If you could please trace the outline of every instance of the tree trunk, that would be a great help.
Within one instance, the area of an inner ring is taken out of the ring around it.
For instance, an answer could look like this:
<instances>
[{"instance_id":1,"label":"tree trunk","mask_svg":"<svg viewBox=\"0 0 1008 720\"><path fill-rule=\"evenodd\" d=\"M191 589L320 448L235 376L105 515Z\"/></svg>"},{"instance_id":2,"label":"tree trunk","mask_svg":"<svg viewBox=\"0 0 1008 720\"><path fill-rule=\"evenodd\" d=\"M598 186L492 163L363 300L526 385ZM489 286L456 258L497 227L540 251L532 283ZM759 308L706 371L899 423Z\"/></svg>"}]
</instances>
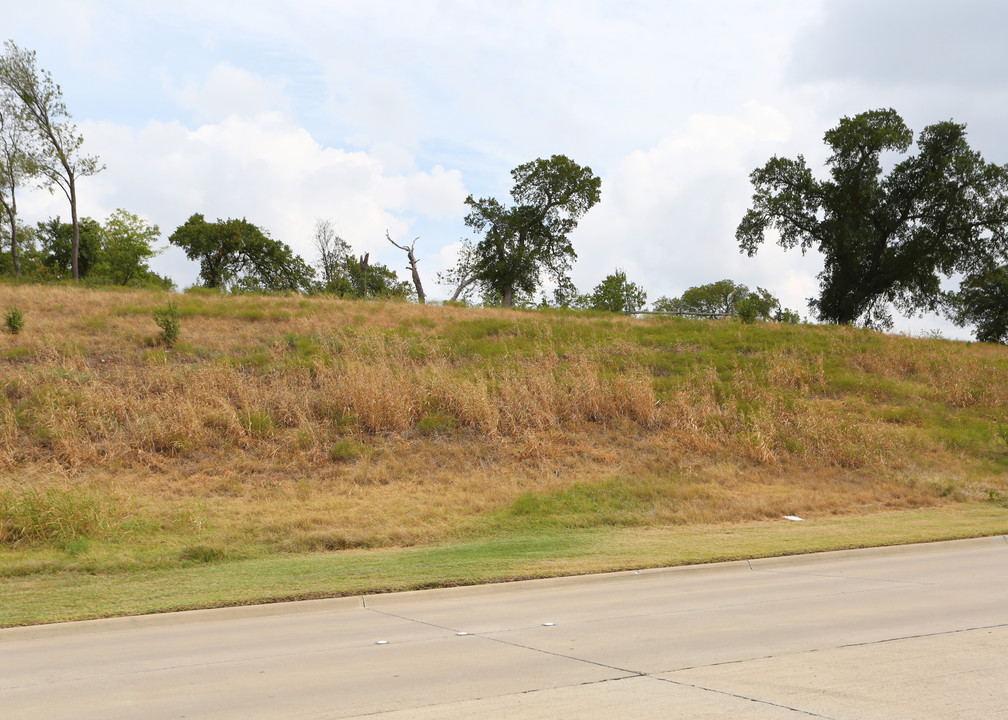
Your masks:
<instances>
[{"instance_id":1,"label":"tree trunk","mask_svg":"<svg viewBox=\"0 0 1008 720\"><path fill-rule=\"evenodd\" d=\"M71 257L72 276L74 281L79 281L80 277L79 272L79 227L75 186L73 175L69 172L69 179L70 199L73 233L73 237Z\"/></svg>"},{"instance_id":2,"label":"tree trunk","mask_svg":"<svg viewBox=\"0 0 1008 720\"><path fill-rule=\"evenodd\" d=\"M502 306L508 308L513 307L513 302L514 290L513 286L509 284L503 288L502 299Z\"/></svg>"},{"instance_id":3,"label":"tree trunk","mask_svg":"<svg viewBox=\"0 0 1008 720\"><path fill-rule=\"evenodd\" d=\"M417 267L417 263L412 248L408 252L408 258L412 273L412 278L417 292L419 304L425 304L425 296Z\"/></svg>"},{"instance_id":4,"label":"tree trunk","mask_svg":"<svg viewBox=\"0 0 1008 720\"><path fill-rule=\"evenodd\" d=\"M464 277L457 287L449 301L450 302L456 302L464 290L477 280L474 275L469 275L471 276Z\"/></svg>"},{"instance_id":5,"label":"tree trunk","mask_svg":"<svg viewBox=\"0 0 1008 720\"><path fill-rule=\"evenodd\" d=\"M20 277L21 271L18 249L18 241L16 233L16 202L12 191L10 214L10 227L11 253L15 276L16 278Z\"/></svg>"},{"instance_id":6,"label":"tree trunk","mask_svg":"<svg viewBox=\"0 0 1008 720\"><path fill-rule=\"evenodd\" d=\"M21 274L21 269L18 251L18 242L16 236L16 221L12 217L11 224L11 252L15 276L17 278L19 278Z\"/></svg>"},{"instance_id":7,"label":"tree trunk","mask_svg":"<svg viewBox=\"0 0 1008 720\"><path fill-rule=\"evenodd\" d=\"M386 229L386 236L390 243L399 249L404 250L407 254L413 282L416 288L419 304L425 304L425 296L417 267L417 261L414 254L415 242L420 238L416 238L411 246L400 245L391 239L389 232Z\"/></svg>"},{"instance_id":8,"label":"tree trunk","mask_svg":"<svg viewBox=\"0 0 1008 720\"><path fill-rule=\"evenodd\" d=\"M369 253L366 253L361 256L359 263L361 274L361 298L367 298L367 273L369 265Z\"/></svg>"}]
</instances>

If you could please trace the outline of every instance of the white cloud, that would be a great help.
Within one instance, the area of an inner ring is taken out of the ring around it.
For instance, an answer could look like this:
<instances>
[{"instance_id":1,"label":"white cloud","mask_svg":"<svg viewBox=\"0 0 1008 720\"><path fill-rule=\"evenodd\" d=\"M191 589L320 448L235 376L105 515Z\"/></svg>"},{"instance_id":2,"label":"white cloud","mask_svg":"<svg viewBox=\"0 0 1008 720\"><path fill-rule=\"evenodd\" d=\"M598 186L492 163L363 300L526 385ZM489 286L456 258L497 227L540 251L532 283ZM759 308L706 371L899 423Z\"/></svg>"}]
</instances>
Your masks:
<instances>
[{"instance_id":1,"label":"white cloud","mask_svg":"<svg viewBox=\"0 0 1008 720\"><path fill-rule=\"evenodd\" d=\"M85 124L86 150L98 154L109 168L103 173L80 181L80 214L101 219L120 206L158 223L166 237L192 213L201 212L209 219L244 216L293 248L309 262L313 261L312 232L316 218L330 218L343 237L359 252L375 252L379 258L393 255L384 237L387 228L395 238L410 235L413 221L441 217L462 205L466 192L459 172L436 166L432 171L387 172L381 161L362 151L353 152L321 146L307 132L279 113L265 113L252 118L232 115L219 122L189 129L176 122L151 122L139 130L111 123ZM25 221L32 222L57 214L68 215L61 197L36 192L25 205ZM163 271L173 274L182 286L193 283L198 269L173 253L154 263Z\"/></svg>"},{"instance_id":2,"label":"white cloud","mask_svg":"<svg viewBox=\"0 0 1008 720\"><path fill-rule=\"evenodd\" d=\"M188 82L182 89L175 92L176 98L180 105L193 111L196 116L207 121L214 121L231 116L254 117L266 113L286 110L289 104L285 95L287 83L283 78L268 78L235 66L227 62L221 62L216 65L201 83Z\"/></svg>"},{"instance_id":3,"label":"white cloud","mask_svg":"<svg viewBox=\"0 0 1008 720\"><path fill-rule=\"evenodd\" d=\"M678 295L688 287L727 278L754 284L756 278L776 292L781 291L760 276L759 267L766 264L763 254L752 260L740 255L733 233L747 207L751 192L747 174L773 152L773 148L789 139L792 127L783 113L772 107L749 102L730 115L694 115L670 131L655 147L630 153L603 177L602 203L587 214L577 232L575 246L580 256L574 281L581 287L590 288L618 266L626 270L630 279L643 285L653 300L660 295Z\"/></svg>"}]
</instances>

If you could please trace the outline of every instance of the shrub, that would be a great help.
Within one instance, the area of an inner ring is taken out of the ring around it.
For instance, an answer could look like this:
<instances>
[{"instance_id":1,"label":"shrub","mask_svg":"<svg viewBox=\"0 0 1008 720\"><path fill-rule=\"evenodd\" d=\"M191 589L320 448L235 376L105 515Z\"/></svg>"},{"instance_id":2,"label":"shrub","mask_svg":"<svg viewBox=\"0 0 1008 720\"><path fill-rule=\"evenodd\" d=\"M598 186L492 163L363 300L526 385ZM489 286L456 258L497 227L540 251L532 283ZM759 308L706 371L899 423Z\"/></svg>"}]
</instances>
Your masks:
<instances>
[{"instance_id":1,"label":"shrub","mask_svg":"<svg viewBox=\"0 0 1008 720\"><path fill-rule=\"evenodd\" d=\"M738 302L736 306L736 310L739 318L746 324L750 324L755 322L760 313L760 309L756 300L751 297L746 297Z\"/></svg>"},{"instance_id":2,"label":"shrub","mask_svg":"<svg viewBox=\"0 0 1008 720\"><path fill-rule=\"evenodd\" d=\"M178 339L180 330L180 317L178 308L173 302L169 302L165 309L156 310L153 314L154 319L156 323L161 329L158 337L161 342L168 346L174 345Z\"/></svg>"},{"instance_id":3,"label":"shrub","mask_svg":"<svg viewBox=\"0 0 1008 720\"><path fill-rule=\"evenodd\" d=\"M23 312L15 306L11 306L8 310L5 319L6 327L11 334L19 334L22 328L23 328L24 322Z\"/></svg>"}]
</instances>

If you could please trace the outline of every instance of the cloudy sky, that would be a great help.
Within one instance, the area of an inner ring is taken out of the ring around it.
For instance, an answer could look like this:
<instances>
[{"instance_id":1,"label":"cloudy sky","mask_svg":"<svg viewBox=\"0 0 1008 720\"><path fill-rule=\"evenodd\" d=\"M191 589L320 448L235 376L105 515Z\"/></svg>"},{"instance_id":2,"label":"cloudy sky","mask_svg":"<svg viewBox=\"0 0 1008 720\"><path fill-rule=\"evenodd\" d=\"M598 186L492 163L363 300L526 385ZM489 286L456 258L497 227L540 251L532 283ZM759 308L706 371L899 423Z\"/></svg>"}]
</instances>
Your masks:
<instances>
[{"instance_id":1,"label":"cloudy sky","mask_svg":"<svg viewBox=\"0 0 1008 720\"><path fill-rule=\"evenodd\" d=\"M5 4L2 36L37 52L37 61L61 85L68 108L85 137L85 151L98 155L108 169L79 183L81 213L100 220L120 206L159 225L165 238L194 211L214 218L247 217L313 263L312 229L317 218L328 218L356 251L401 269L406 258L383 237L416 243L427 294L446 298L449 288L435 288L435 273L451 264L464 228L465 196L508 198L511 168L538 157L565 154L602 177L602 202L586 216L572 238L579 256L572 279L585 292L619 266L654 299L724 278L769 288L788 306L808 315L806 299L816 294L820 258L766 245L754 259L739 253L733 234L752 196L747 174L773 155L803 155L817 169L826 157L821 135L842 116L893 106L913 129L949 118L968 124L969 140L989 161L1008 163L1008 51L1003 41L1008 7L992 1L868 0L622 0L291 0L287 2L206 0L139 3L132 0L38 0ZM61 197L35 191L18 202L26 223L70 213ZM172 247L153 264L183 287L195 283L199 268ZM967 335L934 317L898 320L897 329L917 333L935 329L959 338Z\"/></svg>"}]
</instances>

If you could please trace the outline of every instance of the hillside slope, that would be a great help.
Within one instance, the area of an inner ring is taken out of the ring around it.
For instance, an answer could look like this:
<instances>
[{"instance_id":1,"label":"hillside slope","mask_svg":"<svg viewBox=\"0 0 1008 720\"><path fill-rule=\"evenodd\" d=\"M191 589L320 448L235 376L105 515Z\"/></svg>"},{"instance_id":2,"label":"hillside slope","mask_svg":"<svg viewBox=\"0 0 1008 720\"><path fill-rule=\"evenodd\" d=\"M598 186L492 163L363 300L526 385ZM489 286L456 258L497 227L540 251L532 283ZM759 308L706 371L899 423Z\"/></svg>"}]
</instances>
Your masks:
<instances>
[{"instance_id":1,"label":"hillside slope","mask_svg":"<svg viewBox=\"0 0 1008 720\"><path fill-rule=\"evenodd\" d=\"M319 298L160 294L50 286L0 285L0 309L15 305L25 313L22 333L0 335L0 550L9 573L29 573L36 563L70 567L143 566L294 551L421 544L547 527L638 526L733 522L793 515L817 517L956 502L1000 501L1008 492L1008 347L890 336L848 327L796 326L374 303ZM152 313L172 299L181 311L181 337L174 347L159 345Z\"/></svg>"}]
</instances>

